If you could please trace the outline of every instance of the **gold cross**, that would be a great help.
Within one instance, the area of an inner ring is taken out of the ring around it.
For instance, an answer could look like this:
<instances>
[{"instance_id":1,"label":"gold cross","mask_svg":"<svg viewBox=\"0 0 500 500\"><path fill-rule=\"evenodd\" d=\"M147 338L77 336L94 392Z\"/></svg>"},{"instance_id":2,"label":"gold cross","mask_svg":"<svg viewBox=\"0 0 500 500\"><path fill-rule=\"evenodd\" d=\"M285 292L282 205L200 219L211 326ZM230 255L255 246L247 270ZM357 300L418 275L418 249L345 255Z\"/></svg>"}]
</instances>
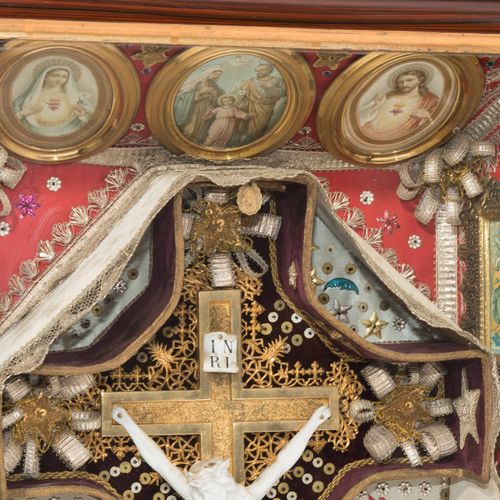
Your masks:
<instances>
[{"instance_id":1,"label":"gold cross","mask_svg":"<svg viewBox=\"0 0 500 500\"><path fill-rule=\"evenodd\" d=\"M207 373L200 370L200 383L198 391L120 392L102 393L102 436L127 436L124 428L112 421L111 410L114 405L123 406L142 429L150 435L200 435L202 459L217 457L221 458L229 456L232 460L232 469L238 482L244 482L244 433L296 431L312 414L316 408L322 404L329 405L333 416L319 429L334 430L339 429L339 405L337 388L329 386L297 388L243 389L241 370L235 375ZM200 346L202 346L201 336L208 331L209 319L203 312L210 310L210 304L228 300L232 306L231 322L233 333L238 334L241 342L240 313L240 291L232 291L208 292L205 296L200 293Z\"/></svg>"}]
</instances>

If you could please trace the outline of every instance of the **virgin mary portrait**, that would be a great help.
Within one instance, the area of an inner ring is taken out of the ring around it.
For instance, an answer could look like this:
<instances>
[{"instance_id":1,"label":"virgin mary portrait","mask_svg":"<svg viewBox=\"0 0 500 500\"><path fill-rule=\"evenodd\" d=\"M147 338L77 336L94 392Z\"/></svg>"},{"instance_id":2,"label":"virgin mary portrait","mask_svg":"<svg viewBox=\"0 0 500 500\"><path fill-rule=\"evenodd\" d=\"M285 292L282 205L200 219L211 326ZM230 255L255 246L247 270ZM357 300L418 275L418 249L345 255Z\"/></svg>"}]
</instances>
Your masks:
<instances>
[{"instance_id":1,"label":"virgin mary portrait","mask_svg":"<svg viewBox=\"0 0 500 500\"><path fill-rule=\"evenodd\" d=\"M89 121L95 110L94 97L92 93L80 91L78 85L82 72L78 65L71 60L58 58L46 60L36 66L33 71L32 81L24 91L13 100L13 109L22 124L29 130L39 135L51 137L58 137L70 134L78 130Z\"/></svg>"},{"instance_id":2,"label":"virgin mary portrait","mask_svg":"<svg viewBox=\"0 0 500 500\"><path fill-rule=\"evenodd\" d=\"M175 99L174 106L174 112L176 124L187 138L198 144L203 144L207 136L211 123L214 119L207 119L206 113L217 107L218 100L226 91L218 85L217 80L223 75L223 69L221 65L211 65L203 69L200 74L186 80L181 87Z\"/></svg>"}]
</instances>

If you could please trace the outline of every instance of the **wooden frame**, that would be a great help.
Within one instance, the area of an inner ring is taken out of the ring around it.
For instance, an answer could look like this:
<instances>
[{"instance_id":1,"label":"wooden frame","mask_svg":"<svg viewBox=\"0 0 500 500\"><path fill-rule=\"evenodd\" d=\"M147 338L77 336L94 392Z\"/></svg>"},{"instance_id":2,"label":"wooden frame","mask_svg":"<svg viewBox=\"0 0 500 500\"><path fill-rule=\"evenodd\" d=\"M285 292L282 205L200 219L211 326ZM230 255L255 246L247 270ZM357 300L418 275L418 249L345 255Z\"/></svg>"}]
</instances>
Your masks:
<instances>
[{"instance_id":1,"label":"wooden frame","mask_svg":"<svg viewBox=\"0 0 500 500\"><path fill-rule=\"evenodd\" d=\"M307 26L351 29L361 27L365 29L410 29L422 31L487 32L499 32L498 3L494 0L485 0L472 2L433 0L407 0L403 2L395 0L380 0L375 4L367 0L354 2L343 0L275 0L271 2L264 0L188 0L180 3L168 0L148 0L138 3L133 0L45 0L42 5L35 0L17 0L0 7L0 17L48 19L69 19L83 21L95 20L113 22L131 21L173 23L243 25L250 24L264 26Z\"/></svg>"},{"instance_id":2,"label":"wooden frame","mask_svg":"<svg viewBox=\"0 0 500 500\"><path fill-rule=\"evenodd\" d=\"M500 313L500 274L498 270L500 263L500 184L497 180L491 179L480 201L475 203L469 202L467 209L463 214L465 240L460 249L459 255L465 267L461 288L465 309L460 321L461 327L477 336L485 345L488 349L492 350L500 362L500 323L494 316Z\"/></svg>"}]
</instances>

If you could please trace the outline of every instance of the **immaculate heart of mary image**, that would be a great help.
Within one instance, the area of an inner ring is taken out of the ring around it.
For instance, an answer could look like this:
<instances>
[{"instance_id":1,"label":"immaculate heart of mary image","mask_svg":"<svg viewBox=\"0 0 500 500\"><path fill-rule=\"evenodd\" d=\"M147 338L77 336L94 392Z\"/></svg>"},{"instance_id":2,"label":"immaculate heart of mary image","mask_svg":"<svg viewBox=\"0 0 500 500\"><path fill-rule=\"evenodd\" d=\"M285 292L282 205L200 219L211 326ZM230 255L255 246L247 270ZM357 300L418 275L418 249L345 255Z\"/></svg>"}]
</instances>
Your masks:
<instances>
[{"instance_id":1,"label":"immaculate heart of mary image","mask_svg":"<svg viewBox=\"0 0 500 500\"><path fill-rule=\"evenodd\" d=\"M13 84L12 95L12 106L17 117L27 130L36 134L47 137L59 137L67 135L79 130L91 120L94 113L98 94L98 89L96 81L90 70L86 67L69 58L57 57L45 57L35 60L25 66L19 73Z\"/></svg>"}]
</instances>

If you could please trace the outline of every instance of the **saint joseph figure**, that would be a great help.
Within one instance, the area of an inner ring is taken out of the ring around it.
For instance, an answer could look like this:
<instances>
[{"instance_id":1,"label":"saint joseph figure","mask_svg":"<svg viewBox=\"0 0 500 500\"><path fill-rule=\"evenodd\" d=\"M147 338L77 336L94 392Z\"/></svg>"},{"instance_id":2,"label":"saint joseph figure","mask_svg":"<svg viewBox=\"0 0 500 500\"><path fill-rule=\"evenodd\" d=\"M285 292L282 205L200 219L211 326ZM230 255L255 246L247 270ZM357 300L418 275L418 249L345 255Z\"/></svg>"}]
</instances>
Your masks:
<instances>
[{"instance_id":1,"label":"saint joseph figure","mask_svg":"<svg viewBox=\"0 0 500 500\"><path fill-rule=\"evenodd\" d=\"M272 76L274 68L271 64L264 63L258 65L255 69L256 76L242 82L239 87L238 93L240 97L236 107L252 116L248 119L240 123L239 130L240 140L241 144L247 144L259 138L272 128L281 115L286 104L286 88L282 77Z\"/></svg>"}]
</instances>

